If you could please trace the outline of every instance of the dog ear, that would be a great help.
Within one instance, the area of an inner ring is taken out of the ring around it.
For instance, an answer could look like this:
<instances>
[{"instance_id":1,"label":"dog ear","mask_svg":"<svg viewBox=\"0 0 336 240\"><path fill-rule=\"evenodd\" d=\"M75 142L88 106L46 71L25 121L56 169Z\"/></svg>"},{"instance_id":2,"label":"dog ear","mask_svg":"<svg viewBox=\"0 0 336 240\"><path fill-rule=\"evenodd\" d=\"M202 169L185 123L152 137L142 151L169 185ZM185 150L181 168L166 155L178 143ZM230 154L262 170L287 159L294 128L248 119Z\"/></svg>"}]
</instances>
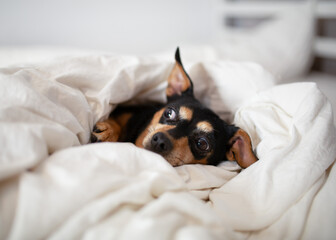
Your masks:
<instances>
[{"instance_id":1,"label":"dog ear","mask_svg":"<svg viewBox=\"0 0 336 240\"><path fill-rule=\"evenodd\" d=\"M173 97L185 95L189 95L193 96L193 86L192 82L190 78L184 69L181 60L179 51L178 47L175 54L175 58L176 62L168 78L168 85L166 89L166 93L168 100L172 98Z\"/></svg>"},{"instance_id":2,"label":"dog ear","mask_svg":"<svg viewBox=\"0 0 336 240\"><path fill-rule=\"evenodd\" d=\"M254 154L252 150L251 140L249 136L246 132L241 129L238 129L231 139L229 141L229 146L231 146L229 150L226 154L227 159L231 161L235 161L243 168L247 168L258 160Z\"/></svg>"}]
</instances>

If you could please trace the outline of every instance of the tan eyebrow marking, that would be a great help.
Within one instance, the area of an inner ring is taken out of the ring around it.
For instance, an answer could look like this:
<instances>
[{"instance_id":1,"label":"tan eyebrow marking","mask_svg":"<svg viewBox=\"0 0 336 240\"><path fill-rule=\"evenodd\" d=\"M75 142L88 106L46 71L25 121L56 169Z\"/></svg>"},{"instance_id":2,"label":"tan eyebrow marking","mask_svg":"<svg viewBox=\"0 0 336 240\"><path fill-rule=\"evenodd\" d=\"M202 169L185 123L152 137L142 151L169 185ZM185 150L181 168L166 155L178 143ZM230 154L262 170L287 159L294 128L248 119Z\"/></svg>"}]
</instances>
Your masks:
<instances>
[{"instance_id":1,"label":"tan eyebrow marking","mask_svg":"<svg viewBox=\"0 0 336 240\"><path fill-rule=\"evenodd\" d=\"M190 121L192 119L193 111L190 109L186 107L182 107L184 106L180 107L179 114L179 115L181 119Z\"/></svg>"},{"instance_id":2,"label":"tan eyebrow marking","mask_svg":"<svg viewBox=\"0 0 336 240\"><path fill-rule=\"evenodd\" d=\"M197 123L197 129L198 129L204 132L209 133L213 131L213 127L212 126L209 122L205 121L204 121Z\"/></svg>"}]
</instances>

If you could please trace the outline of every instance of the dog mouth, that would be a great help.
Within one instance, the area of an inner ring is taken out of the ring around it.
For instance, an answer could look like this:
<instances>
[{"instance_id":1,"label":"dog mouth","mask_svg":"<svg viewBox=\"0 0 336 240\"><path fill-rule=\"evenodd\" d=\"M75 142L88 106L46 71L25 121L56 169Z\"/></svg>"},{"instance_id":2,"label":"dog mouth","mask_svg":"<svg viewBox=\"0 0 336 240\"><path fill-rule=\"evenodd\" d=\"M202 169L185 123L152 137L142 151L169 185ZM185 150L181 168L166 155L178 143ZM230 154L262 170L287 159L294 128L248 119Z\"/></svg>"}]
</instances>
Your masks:
<instances>
[{"instance_id":1,"label":"dog mouth","mask_svg":"<svg viewBox=\"0 0 336 240\"><path fill-rule=\"evenodd\" d=\"M179 166L185 164L192 163L194 158L190 150L189 149L188 142L187 138L179 139L177 140L172 138L166 131L173 127L160 124L156 124L158 125L153 125L147 128L147 133L142 142L142 147L147 150L154 152L160 155L170 164L174 167Z\"/></svg>"},{"instance_id":2,"label":"dog mouth","mask_svg":"<svg viewBox=\"0 0 336 240\"><path fill-rule=\"evenodd\" d=\"M148 150L156 153L161 155L168 162L174 167L182 165L186 163L184 159L184 156L174 151L173 152L174 146L172 142L166 134L162 132L158 132L153 135L152 136L150 140L144 145L144 148Z\"/></svg>"}]
</instances>

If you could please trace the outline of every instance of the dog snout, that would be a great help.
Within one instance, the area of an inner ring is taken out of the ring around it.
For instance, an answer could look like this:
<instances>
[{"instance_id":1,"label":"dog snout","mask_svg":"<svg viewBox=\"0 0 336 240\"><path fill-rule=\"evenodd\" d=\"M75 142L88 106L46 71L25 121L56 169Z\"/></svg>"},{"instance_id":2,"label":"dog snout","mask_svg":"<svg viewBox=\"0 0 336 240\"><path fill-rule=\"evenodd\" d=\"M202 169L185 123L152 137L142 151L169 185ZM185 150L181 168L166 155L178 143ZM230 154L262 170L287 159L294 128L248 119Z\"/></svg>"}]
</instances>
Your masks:
<instances>
[{"instance_id":1,"label":"dog snout","mask_svg":"<svg viewBox=\"0 0 336 240\"><path fill-rule=\"evenodd\" d=\"M171 151L173 147L172 143L168 137L163 133L161 132L157 132L159 133L154 134L151 140L151 150L162 155Z\"/></svg>"}]
</instances>

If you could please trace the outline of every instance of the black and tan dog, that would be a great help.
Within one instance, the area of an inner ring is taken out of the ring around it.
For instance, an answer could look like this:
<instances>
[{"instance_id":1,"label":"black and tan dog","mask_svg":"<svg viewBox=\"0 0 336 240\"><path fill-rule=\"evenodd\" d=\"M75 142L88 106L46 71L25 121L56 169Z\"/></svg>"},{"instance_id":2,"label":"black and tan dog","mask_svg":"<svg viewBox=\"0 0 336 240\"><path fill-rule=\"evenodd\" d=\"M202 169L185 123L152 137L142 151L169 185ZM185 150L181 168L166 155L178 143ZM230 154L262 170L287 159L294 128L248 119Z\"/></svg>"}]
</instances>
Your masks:
<instances>
[{"instance_id":1,"label":"black and tan dog","mask_svg":"<svg viewBox=\"0 0 336 240\"><path fill-rule=\"evenodd\" d=\"M235 160L241 167L246 168L258 160L253 153L250 139L246 132L232 125L227 124L222 120L212 111L201 104L193 95L193 83L185 71L180 58L179 49L177 49L175 56L176 62L168 79L168 85L166 89L167 101L167 105L156 105L123 107L119 107L113 111L107 120L96 124L91 135L91 142L131 142L140 148L144 148L162 155L172 166L177 166L185 164L205 164L216 165L225 160Z\"/></svg>"}]
</instances>

